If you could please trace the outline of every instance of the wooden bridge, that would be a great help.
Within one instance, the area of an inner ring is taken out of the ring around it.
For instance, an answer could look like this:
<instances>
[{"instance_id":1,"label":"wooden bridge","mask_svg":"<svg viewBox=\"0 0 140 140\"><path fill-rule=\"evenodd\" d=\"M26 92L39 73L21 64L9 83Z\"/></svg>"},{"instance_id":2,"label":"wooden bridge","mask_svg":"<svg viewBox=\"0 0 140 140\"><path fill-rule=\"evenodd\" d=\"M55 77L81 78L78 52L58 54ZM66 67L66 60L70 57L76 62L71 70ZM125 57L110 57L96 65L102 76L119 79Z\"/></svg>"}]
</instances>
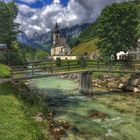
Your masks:
<instances>
[{"instance_id":1,"label":"wooden bridge","mask_svg":"<svg viewBox=\"0 0 140 140\"><path fill-rule=\"evenodd\" d=\"M105 73L126 73L139 74L140 72L139 68L135 69L133 67L129 68L119 64L115 65L108 65L101 63L97 62L93 63L90 62L86 63L83 65L80 64L75 61L66 61L61 64L57 64L51 61L45 62L47 61L36 61L20 66L12 66L11 69L11 77L13 81L27 80L32 79L42 78L54 76L65 75L76 73L80 74L80 91L83 93L92 93L92 74L96 72Z\"/></svg>"}]
</instances>

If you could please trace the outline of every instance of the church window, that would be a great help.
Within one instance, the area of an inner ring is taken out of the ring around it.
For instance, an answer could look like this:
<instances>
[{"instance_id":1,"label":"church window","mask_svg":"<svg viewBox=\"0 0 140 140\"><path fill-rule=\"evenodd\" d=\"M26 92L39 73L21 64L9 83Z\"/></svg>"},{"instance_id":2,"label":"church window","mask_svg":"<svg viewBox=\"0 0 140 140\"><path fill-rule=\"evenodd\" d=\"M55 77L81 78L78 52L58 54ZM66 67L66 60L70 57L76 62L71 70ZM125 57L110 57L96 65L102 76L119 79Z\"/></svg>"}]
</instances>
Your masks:
<instances>
[{"instance_id":1,"label":"church window","mask_svg":"<svg viewBox=\"0 0 140 140\"><path fill-rule=\"evenodd\" d=\"M56 38L58 41L59 36L57 33Z\"/></svg>"}]
</instances>

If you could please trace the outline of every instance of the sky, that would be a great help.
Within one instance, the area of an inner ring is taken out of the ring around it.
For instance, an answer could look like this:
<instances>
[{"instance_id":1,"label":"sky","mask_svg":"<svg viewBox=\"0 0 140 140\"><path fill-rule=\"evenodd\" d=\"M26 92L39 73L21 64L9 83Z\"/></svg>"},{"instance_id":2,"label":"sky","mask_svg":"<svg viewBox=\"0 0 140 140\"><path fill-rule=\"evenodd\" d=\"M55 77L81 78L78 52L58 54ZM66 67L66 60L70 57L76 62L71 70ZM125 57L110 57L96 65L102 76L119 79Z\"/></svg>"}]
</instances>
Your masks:
<instances>
[{"instance_id":1,"label":"sky","mask_svg":"<svg viewBox=\"0 0 140 140\"><path fill-rule=\"evenodd\" d=\"M19 10L17 18L15 21L21 24L20 26L20 30L24 32L29 37L35 36L33 35L36 34L43 34L48 32L51 31L57 21L58 25L59 23L60 28L71 27L78 24L79 25L86 23L93 23L97 18L100 14L103 8L108 5L112 4L113 2L117 2L128 1L126 0L16 0L17 5ZM5 2L9 2L13 0L4 0Z\"/></svg>"}]
</instances>

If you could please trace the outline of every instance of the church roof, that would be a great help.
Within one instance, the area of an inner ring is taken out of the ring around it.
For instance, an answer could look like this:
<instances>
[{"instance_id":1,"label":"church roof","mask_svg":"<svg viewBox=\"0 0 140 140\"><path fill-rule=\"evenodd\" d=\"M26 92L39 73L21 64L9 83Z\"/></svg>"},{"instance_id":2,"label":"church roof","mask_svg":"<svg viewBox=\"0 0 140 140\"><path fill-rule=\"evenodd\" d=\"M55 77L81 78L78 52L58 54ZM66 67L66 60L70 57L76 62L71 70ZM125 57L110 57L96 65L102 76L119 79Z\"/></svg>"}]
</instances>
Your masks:
<instances>
[{"instance_id":1,"label":"church roof","mask_svg":"<svg viewBox=\"0 0 140 140\"><path fill-rule=\"evenodd\" d=\"M67 43L65 38L64 37L60 37L59 41L58 39L57 41L53 46L53 48L57 47L62 46L65 48L69 48L68 44Z\"/></svg>"}]
</instances>

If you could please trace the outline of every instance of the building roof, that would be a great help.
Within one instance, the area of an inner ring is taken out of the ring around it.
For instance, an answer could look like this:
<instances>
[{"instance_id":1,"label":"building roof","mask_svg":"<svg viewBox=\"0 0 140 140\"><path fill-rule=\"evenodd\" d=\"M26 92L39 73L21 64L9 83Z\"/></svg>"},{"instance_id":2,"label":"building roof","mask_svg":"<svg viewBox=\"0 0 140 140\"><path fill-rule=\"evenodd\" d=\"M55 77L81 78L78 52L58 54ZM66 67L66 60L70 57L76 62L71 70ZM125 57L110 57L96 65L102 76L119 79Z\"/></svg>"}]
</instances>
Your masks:
<instances>
[{"instance_id":1,"label":"building roof","mask_svg":"<svg viewBox=\"0 0 140 140\"><path fill-rule=\"evenodd\" d=\"M5 44L0 44L0 49L7 49L7 45Z\"/></svg>"},{"instance_id":2,"label":"building roof","mask_svg":"<svg viewBox=\"0 0 140 140\"><path fill-rule=\"evenodd\" d=\"M57 47L62 46L65 48L69 48L68 44L67 43L65 38L63 37L59 37L61 38L57 40L57 41L53 46L53 48Z\"/></svg>"}]
</instances>

